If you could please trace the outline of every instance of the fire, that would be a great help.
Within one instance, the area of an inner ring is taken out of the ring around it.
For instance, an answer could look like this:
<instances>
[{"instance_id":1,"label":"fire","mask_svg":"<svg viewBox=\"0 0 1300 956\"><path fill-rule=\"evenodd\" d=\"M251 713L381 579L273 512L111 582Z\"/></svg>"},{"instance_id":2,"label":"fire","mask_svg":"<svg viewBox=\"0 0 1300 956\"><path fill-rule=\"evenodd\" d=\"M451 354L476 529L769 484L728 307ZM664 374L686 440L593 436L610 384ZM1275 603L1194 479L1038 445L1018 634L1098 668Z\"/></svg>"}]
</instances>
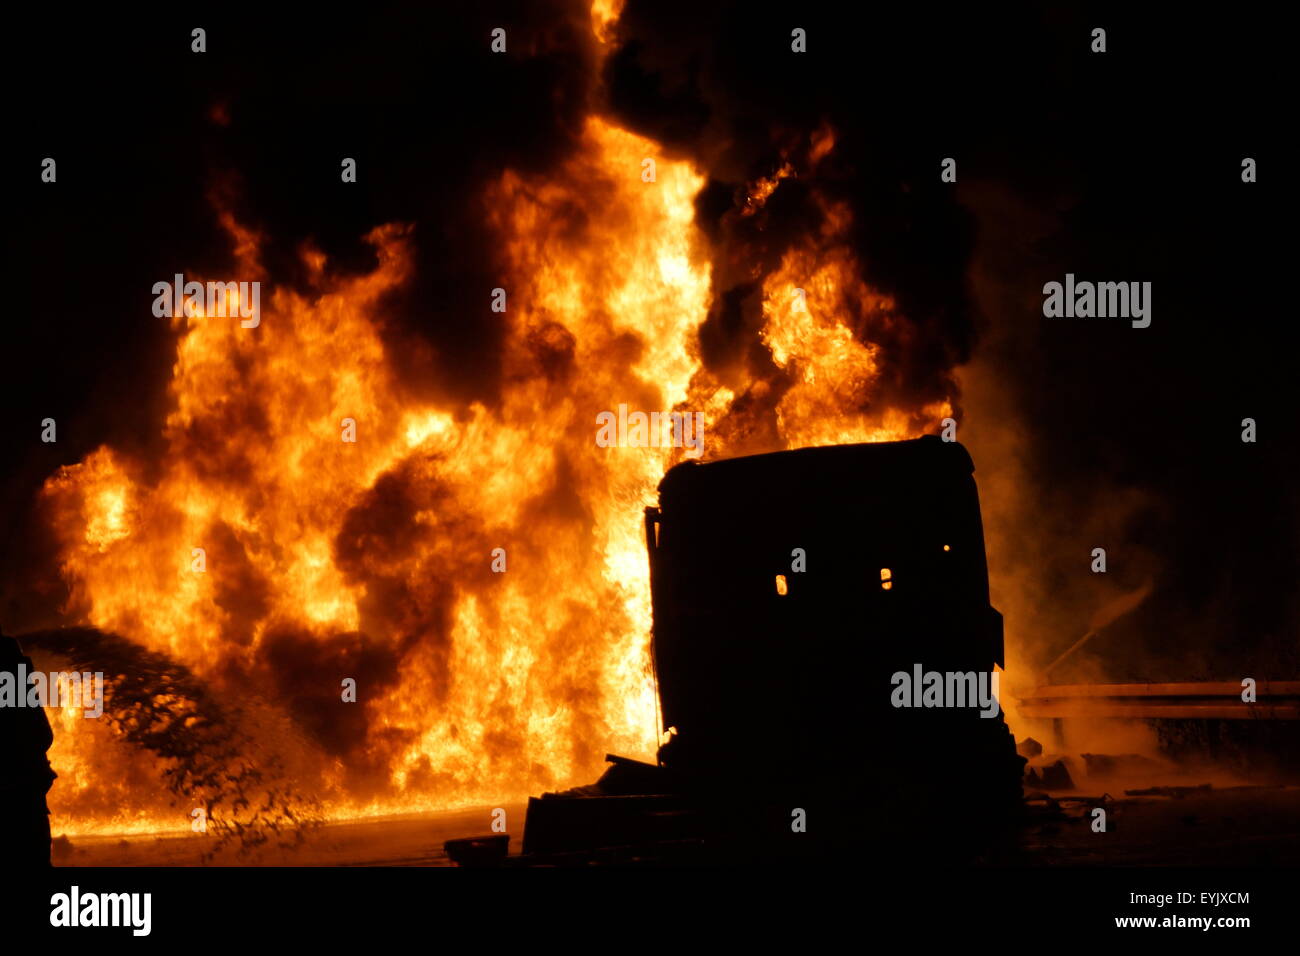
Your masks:
<instances>
[{"instance_id":1,"label":"fire","mask_svg":"<svg viewBox=\"0 0 1300 956\"><path fill-rule=\"evenodd\" d=\"M593 33L601 44L607 44L612 41L616 25L622 11L624 0L593 0L591 7L591 17Z\"/></svg>"},{"instance_id":2,"label":"fire","mask_svg":"<svg viewBox=\"0 0 1300 956\"><path fill-rule=\"evenodd\" d=\"M891 300L865 286L847 239L848 210L827 205L824 230L814 243L790 251L761 285L768 367L719 376L704 367L697 340L714 296L712 250L695 224L695 200L706 178L687 161L664 158L655 143L593 116L576 155L547 177L505 171L483 197L508 271L501 401L442 407L412 400L391 367L382 335L384 297L412 275L411 230L396 223L372 231L379 267L362 278L331 279L319 251L303 251L318 290L311 294L276 285L258 263L259 237L221 212L242 276L264 281L263 320L255 331L223 317L175 316L176 354L158 461L135 461L107 446L49 478L44 493L71 595L66 615L182 661L220 696L250 700L289 717L303 733L274 745L332 818L499 802L595 779L607 750L652 760L659 730L648 653L651 619L641 511L682 449L597 447L594 416L623 402L645 410L705 412L705 454L711 457L815 444L911 437L934 428L951 404L900 410L875 402L882 359L871 333L904 322ZM53 812L68 831L186 828L188 810L170 808L148 782L160 769L89 722L58 717L51 759L61 778L49 795ZM765 200L800 170L787 163L775 177L755 183L737 216L761 216ZM814 162L833 148L833 133L815 135ZM592 12L602 31L617 17L614 4ZM357 703L340 698L345 678L357 681ZM644 158L656 159L655 182L641 180Z\"/></svg>"},{"instance_id":3,"label":"fire","mask_svg":"<svg viewBox=\"0 0 1300 956\"><path fill-rule=\"evenodd\" d=\"M791 251L764 285L764 307L768 318L762 337L778 367L789 372L794 381L776 409L781 431L792 447L868 441L885 441L922 433L953 413L948 400L915 409L885 408L873 415L871 405L879 374L879 346L872 344L881 332L891 332L906 323L891 298L872 291L862 279L845 236L850 221L847 209L840 205L826 208L825 224L817 246Z\"/></svg>"}]
</instances>

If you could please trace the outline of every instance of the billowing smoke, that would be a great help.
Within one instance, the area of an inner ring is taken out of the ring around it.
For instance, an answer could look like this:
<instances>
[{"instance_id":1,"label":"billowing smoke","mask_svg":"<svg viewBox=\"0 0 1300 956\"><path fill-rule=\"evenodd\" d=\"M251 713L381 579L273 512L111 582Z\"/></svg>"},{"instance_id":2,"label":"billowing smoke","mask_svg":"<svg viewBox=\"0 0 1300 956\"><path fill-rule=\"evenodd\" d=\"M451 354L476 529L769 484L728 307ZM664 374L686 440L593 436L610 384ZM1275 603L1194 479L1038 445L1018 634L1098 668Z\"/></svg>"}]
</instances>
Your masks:
<instances>
[{"instance_id":1,"label":"billowing smoke","mask_svg":"<svg viewBox=\"0 0 1300 956\"><path fill-rule=\"evenodd\" d=\"M632 3L623 10L620 47L604 66L609 100L620 119L699 162L712 178L699 203L699 220L714 242L714 294L701 342L708 367L727 380L737 365L780 388L754 332L762 326L761 285L790 246L806 245L823 225L823 200L841 199L852 209L852 246L862 279L897 302L896 321L859 322L861 338L879 346L880 380L872 399L913 409L950 396L984 491L996 603L1007 611L1014 660L1024 680L1083 636L1095 611L1150 586L1150 595L1083 647L1056 679L1203 679L1300 673L1295 579L1300 568L1294 417L1285 414L1289 368L1273 342L1271 279L1284 271L1265 226L1267 199L1240 181L1240 160L1269 146L1269 83L1231 30L1215 41L1223 56L1204 61L1189 29L1143 13L1108 11L1104 26L1119 43L1104 60L1086 42L1100 18L1081 9L946 12L931 30L911 14L873 9L849 20L838 10L726 4L701 12L696 4ZM1044 319L1041 286L1066 274L1154 283L1158 316L1150 329ZM744 215L748 184L788 164L795 174L780 180L759 215ZM1195 95L1163 96L1169 55ZM1269 419L1269 442L1242 443L1242 418ZM819 164L809 161L823 129L834 130L834 147ZM1253 90L1242 102L1218 105L1224 83ZM794 27L806 30L808 55L789 51ZM940 161L957 159L957 183L941 182ZM1107 573L1092 573L1092 550L1107 549Z\"/></svg>"},{"instance_id":2,"label":"billowing smoke","mask_svg":"<svg viewBox=\"0 0 1300 956\"><path fill-rule=\"evenodd\" d=\"M902 24L864 20L845 33L828 10L776 11L735 3L699 13L691 4L628 3L618 26L621 43L603 67L608 100L618 120L690 158L711 177L697 202L697 221L712 242L712 294L708 319L699 334L706 370L742 393L731 417L746 419L735 452L768 450L775 427L770 419L791 381L793 369L774 366L772 350L760 334L774 303L765 300L765 286L793 250L814 250L799 263L807 272L793 277L798 287L814 281L814 268L841 251L851 257L851 271L873 294L855 296L846 288L837 299L808 290L808 306L839 319L874 350L871 381L848 399L868 414L899 408L912 415L911 427L927 431L934 421L921 411L946 401L959 414L953 369L968 358L977 334L964 279L974 222L938 175L942 152L939 133L878 92L887 89L889 68L904 57L876 49L871 37ZM805 31L812 54L793 53L793 27ZM832 220L838 211L846 213L842 232ZM872 51L868 57L854 55L859 43Z\"/></svg>"}]
</instances>

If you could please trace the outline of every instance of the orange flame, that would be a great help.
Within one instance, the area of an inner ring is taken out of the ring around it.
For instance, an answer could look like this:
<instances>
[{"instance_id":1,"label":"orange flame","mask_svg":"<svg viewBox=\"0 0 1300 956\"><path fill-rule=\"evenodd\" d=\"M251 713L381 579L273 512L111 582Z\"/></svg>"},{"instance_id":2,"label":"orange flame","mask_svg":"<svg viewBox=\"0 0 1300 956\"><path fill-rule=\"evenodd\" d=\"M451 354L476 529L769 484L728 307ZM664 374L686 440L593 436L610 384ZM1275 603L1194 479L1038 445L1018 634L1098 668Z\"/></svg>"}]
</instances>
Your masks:
<instances>
[{"instance_id":1,"label":"orange flame","mask_svg":"<svg viewBox=\"0 0 1300 956\"><path fill-rule=\"evenodd\" d=\"M900 322L892 302L864 285L847 240L848 210L827 209L827 228L814 245L792 251L763 285L763 338L782 383L774 435L754 435L748 407L779 384L749 372L722 383L702 365L697 339L711 299L710 251L694 224L694 200L705 178L687 162L662 158L651 141L592 117L581 149L553 176L504 173L485 196L509 269L503 392L497 407L412 403L394 375L380 333L382 295L406 283L413 269L408 229L391 224L370 233L380 266L362 279L327 280L315 299L269 282L260 328L202 315L177 317L171 410L161 428L166 451L152 469L107 446L49 478L45 488L72 597L66 614L182 660L223 694L256 696L277 707L277 694L306 694L318 714L360 706L374 716L361 740L334 749L320 739L295 755L331 818L499 802L595 778L607 750L651 759L659 732L648 655L651 619L641 511L681 449L598 447L595 415L625 402L636 409L702 411L706 414L705 452L709 457L803 445L913 437L952 413L948 401L922 409L874 408L878 355L865 336L875 324ZM185 810L166 810L146 782L157 768L111 744L105 731L64 715L57 724L51 809L74 832L185 827ZM261 277L257 237L223 214L243 277ZM290 633L305 665L316 647L329 666L287 675L268 671ZM398 662L394 676L369 683L345 669L369 648ZM750 191L756 209L795 169ZM342 702L339 682L356 676L360 705ZM326 275L321 254L306 252L313 275ZM646 157L657 159L655 182L640 178ZM817 157L832 149L832 133L821 131ZM347 418L354 423L356 442L342 440ZM506 570L491 567L500 547Z\"/></svg>"}]
</instances>

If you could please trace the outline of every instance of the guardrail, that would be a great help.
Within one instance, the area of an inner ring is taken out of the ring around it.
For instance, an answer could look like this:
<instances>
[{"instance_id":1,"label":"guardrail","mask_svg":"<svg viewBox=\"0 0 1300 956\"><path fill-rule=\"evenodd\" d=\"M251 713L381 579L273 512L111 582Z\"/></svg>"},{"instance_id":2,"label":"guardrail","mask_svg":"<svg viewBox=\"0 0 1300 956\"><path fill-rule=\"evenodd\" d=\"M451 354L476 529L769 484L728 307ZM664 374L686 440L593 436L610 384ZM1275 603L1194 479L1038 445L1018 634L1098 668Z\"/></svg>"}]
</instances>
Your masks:
<instances>
[{"instance_id":1,"label":"guardrail","mask_svg":"<svg viewBox=\"0 0 1300 956\"><path fill-rule=\"evenodd\" d=\"M1020 716L1031 718L1058 718L1081 717L1141 719L1148 718L1261 720L1300 720L1300 681L1260 681L1255 688L1255 702L1242 700L1243 687L1240 681L1214 682L1046 685L1018 695Z\"/></svg>"}]
</instances>

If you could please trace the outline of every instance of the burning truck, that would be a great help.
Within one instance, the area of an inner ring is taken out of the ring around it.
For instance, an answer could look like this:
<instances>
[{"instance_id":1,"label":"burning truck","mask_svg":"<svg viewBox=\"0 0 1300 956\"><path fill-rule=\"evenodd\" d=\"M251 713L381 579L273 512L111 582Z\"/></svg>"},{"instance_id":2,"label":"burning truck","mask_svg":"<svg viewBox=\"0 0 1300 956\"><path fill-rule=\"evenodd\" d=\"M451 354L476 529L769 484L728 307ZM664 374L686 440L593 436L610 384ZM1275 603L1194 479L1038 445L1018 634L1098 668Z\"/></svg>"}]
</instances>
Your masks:
<instances>
[{"instance_id":1,"label":"burning truck","mask_svg":"<svg viewBox=\"0 0 1300 956\"><path fill-rule=\"evenodd\" d=\"M652 862L823 854L838 845L863 846L896 840L973 845L1012 818L1020 800L1023 763L1000 712L965 706L900 707L890 677L922 665L930 672L987 676L1004 663L1002 617L990 604L981 515L971 459L962 445L931 436L905 441L821 447L675 466L659 484L659 506L646 509L645 525L654 618L653 657L664 740L655 765L610 755L611 766L596 784L530 799L524 837L526 860ZM449 842L448 855L465 862L492 857L490 840ZM957 782L970 794L958 812L940 807Z\"/></svg>"}]
</instances>

